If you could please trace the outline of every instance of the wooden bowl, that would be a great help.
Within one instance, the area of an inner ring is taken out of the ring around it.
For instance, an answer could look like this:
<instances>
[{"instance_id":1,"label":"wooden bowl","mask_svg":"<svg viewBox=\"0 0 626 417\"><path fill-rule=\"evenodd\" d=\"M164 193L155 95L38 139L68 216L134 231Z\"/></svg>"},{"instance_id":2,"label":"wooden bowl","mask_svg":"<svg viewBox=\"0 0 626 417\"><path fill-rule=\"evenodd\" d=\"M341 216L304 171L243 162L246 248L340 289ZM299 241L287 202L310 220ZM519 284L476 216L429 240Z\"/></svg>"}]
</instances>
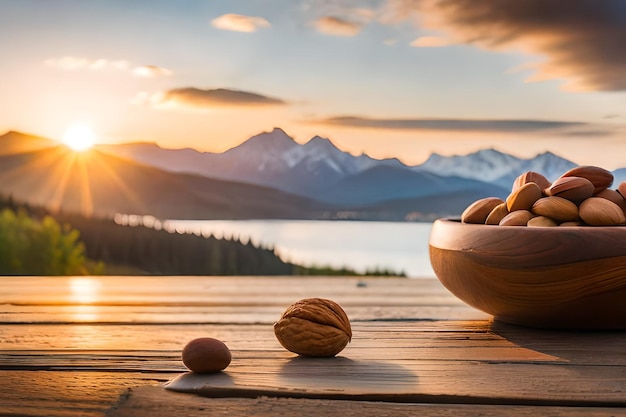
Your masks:
<instances>
[{"instance_id":1,"label":"wooden bowl","mask_svg":"<svg viewBox=\"0 0 626 417\"><path fill-rule=\"evenodd\" d=\"M626 227L526 227L465 224L457 220L441 219L434 222L429 243L431 265L436 275L448 290L467 304L494 316L495 320L513 324L545 328L578 329L626 329Z\"/></svg>"}]
</instances>

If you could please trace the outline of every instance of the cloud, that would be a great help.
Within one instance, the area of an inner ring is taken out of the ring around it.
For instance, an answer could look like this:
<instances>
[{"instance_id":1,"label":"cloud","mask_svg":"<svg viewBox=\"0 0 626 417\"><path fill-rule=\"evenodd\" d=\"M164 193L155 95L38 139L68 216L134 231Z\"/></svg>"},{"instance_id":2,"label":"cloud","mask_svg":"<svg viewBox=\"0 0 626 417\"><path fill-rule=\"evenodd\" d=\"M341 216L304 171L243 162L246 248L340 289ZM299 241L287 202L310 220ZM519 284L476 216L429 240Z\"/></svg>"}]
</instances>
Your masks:
<instances>
[{"instance_id":1,"label":"cloud","mask_svg":"<svg viewBox=\"0 0 626 417\"><path fill-rule=\"evenodd\" d=\"M586 123L577 122L542 120L508 119L456 119L434 118L396 119L381 119L353 116L339 116L313 121L313 123L346 127L403 130L434 131L497 132L526 132L554 130L585 127Z\"/></svg>"},{"instance_id":2,"label":"cloud","mask_svg":"<svg viewBox=\"0 0 626 417\"><path fill-rule=\"evenodd\" d=\"M112 69L125 71L129 69L130 65L128 61L120 60L114 61L103 59L91 59L68 56L58 58L52 58L44 61L44 65L58 69L71 71L76 70L99 70Z\"/></svg>"},{"instance_id":3,"label":"cloud","mask_svg":"<svg viewBox=\"0 0 626 417\"><path fill-rule=\"evenodd\" d=\"M403 16L415 16L416 11L422 28L445 34L456 42L474 45L488 50L501 51L520 51L542 57L543 61L533 64L535 72L527 81L564 80L563 89L579 91L626 91L626 54L623 49L626 42L626 2L611 0L527 0L521 1L499 0L388 0L388 7L395 11L396 22Z\"/></svg>"},{"instance_id":4,"label":"cloud","mask_svg":"<svg viewBox=\"0 0 626 417\"><path fill-rule=\"evenodd\" d=\"M131 101L136 104L143 103L148 103L158 107L183 106L198 108L207 108L231 106L266 106L283 105L288 104L283 100L251 92L221 88L217 89L201 89L193 87L186 88L173 89L165 92L150 95L144 92L142 92Z\"/></svg>"},{"instance_id":5,"label":"cloud","mask_svg":"<svg viewBox=\"0 0 626 417\"><path fill-rule=\"evenodd\" d=\"M584 130L567 132L563 135L573 137L590 138L597 137L614 136L614 131L607 129L599 129L595 130L592 129L588 130Z\"/></svg>"},{"instance_id":6,"label":"cloud","mask_svg":"<svg viewBox=\"0 0 626 417\"><path fill-rule=\"evenodd\" d=\"M339 36L356 36L361 30L364 24L359 22L350 21L343 18L332 16L325 16L316 20L313 25L319 32L330 35Z\"/></svg>"},{"instance_id":7,"label":"cloud","mask_svg":"<svg viewBox=\"0 0 626 417\"><path fill-rule=\"evenodd\" d=\"M153 65L145 65L136 67L132 70L133 75L139 77L143 77L150 78L162 76L169 76L173 72L165 68L160 67Z\"/></svg>"},{"instance_id":8,"label":"cloud","mask_svg":"<svg viewBox=\"0 0 626 417\"><path fill-rule=\"evenodd\" d=\"M350 20L355 20L364 24L368 23L376 17L376 12L371 9L360 7L362 8L346 8L341 12L352 19Z\"/></svg>"},{"instance_id":9,"label":"cloud","mask_svg":"<svg viewBox=\"0 0 626 417\"><path fill-rule=\"evenodd\" d=\"M211 24L218 29L241 32L254 32L260 28L266 28L271 26L267 20L261 17L248 16L236 14L225 14L212 20Z\"/></svg>"},{"instance_id":10,"label":"cloud","mask_svg":"<svg viewBox=\"0 0 626 417\"><path fill-rule=\"evenodd\" d=\"M173 72L165 68L154 65L133 66L128 61L124 60L90 59L71 56L67 56L59 58L52 58L44 61L44 65L60 70L69 71L89 70L96 71L102 71L113 70L125 72L129 72L134 75L140 77L154 77L171 75Z\"/></svg>"},{"instance_id":11,"label":"cloud","mask_svg":"<svg viewBox=\"0 0 626 417\"><path fill-rule=\"evenodd\" d=\"M423 36L417 38L409 44L410 46L417 47L441 47L445 46L450 45L450 41L445 38L441 37L433 36Z\"/></svg>"}]
</instances>

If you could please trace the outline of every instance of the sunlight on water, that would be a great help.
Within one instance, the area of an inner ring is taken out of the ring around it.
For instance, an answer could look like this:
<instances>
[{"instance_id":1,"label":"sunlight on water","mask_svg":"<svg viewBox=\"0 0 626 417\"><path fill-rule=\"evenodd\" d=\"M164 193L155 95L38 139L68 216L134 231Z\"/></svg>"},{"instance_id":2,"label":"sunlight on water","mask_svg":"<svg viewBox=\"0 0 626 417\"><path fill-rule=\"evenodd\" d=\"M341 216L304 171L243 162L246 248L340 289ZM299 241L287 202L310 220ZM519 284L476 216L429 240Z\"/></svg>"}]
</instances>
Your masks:
<instances>
[{"instance_id":1,"label":"sunlight on water","mask_svg":"<svg viewBox=\"0 0 626 417\"><path fill-rule=\"evenodd\" d=\"M168 220L163 223L163 229L179 233L194 233L218 238L237 239L245 243L249 241L255 245L273 248L283 260L309 266L332 266L337 268L346 267L362 272L375 269L388 269L398 272L404 271L409 277L435 277L428 254L428 241L432 223L372 222L340 221L285 221L279 220L213 221Z\"/></svg>"}]
</instances>

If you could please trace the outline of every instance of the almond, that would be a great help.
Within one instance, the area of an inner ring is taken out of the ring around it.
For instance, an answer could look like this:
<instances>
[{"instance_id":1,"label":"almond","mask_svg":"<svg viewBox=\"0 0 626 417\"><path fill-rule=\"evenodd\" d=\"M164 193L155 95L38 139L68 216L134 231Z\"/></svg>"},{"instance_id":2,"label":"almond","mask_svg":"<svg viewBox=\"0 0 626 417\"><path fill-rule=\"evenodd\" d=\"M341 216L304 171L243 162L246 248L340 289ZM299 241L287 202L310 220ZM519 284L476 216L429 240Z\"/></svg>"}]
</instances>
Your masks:
<instances>
[{"instance_id":1,"label":"almond","mask_svg":"<svg viewBox=\"0 0 626 417\"><path fill-rule=\"evenodd\" d=\"M569 170L561 176L561 178L568 177L579 177L588 179L594 185L594 195L612 185L614 178L612 173L604 168L593 166L580 166Z\"/></svg>"},{"instance_id":2,"label":"almond","mask_svg":"<svg viewBox=\"0 0 626 417\"><path fill-rule=\"evenodd\" d=\"M531 210L534 214L551 218L559 222L570 221L575 221L579 219L578 208L573 202L561 197L554 196L550 196L539 199L532 206Z\"/></svg>"},{"instance_id":3,"label":"almond","mask_svg":"<svg viewBox=\"0 0 626 417\"><path fill-rule=\"evenodd\" d=\"M618 225L626 222L626 217L623 210L616 204L604 198L590 197L581 203L579 209L579 214L582 220L587 224L596 226L609 225Z\"/></svg>"},{"instance_id":4,"label":"almond","mask_svg":"<svg viewBox=\"0 0 626 417\"><path fill-rule=\"evenodd\" d=\"M529 210L538 199L542 197L542 190L535 182L529 182L516 189L507 198L506 202L508 211L511 212L518 210Z\"/></svg>"},{"instance_id":5,"label":"almond","mask_svg":"<svg viewBox=\"0 0 626 417\"><path fill-rule=\"evenodd\" d=\"M567 221L569 222L564 222L560 224L559 223L559 227L577 227L585 225L582 222L578 221Z\"/></svg>"},{"instance_id":6,"label":"almond","mask_svg":"<svg viewBox=\"0 0 626 417\"><path fill-rule=\"evenodd\" d=\"M547 193L550 196L558 196L566 199L578 204L587 198L592 196L595 188L593 184L587 178L568 176L570 177L561 177L558 179L548 188Z\"/></svg>"},{"instance_id":7,"label":"almond","mask_svg":"<svg viewBox=\"0 0 626 417\"><path fill-rule=\"evenodd\" d=\"M595 197L604 198L615 203L623 209L626 208L626 201L618 191L610 189L605 189L593 196Z\"/></svg>"},{"instance_id":8,"label":"almond","mask_svg":"<svg viewBox=\"0 0 626 417\"><path fill-rule=\"evenodd\" d=\"M501 220L507 215L509 214L506 203L504 202L494 208L489 214L486 219L485 224L490 225L498 225Z\"/></svg>"},{"instance_id":9,"label":"almond","mask_svg":"<svg viewBox=\"0 0 626 417\"><path fill-rule=\"evenodd\" d=\"M465 223L484 224L488 216L493 209L500 204L505 202L501 199L496 197L488 197L476 201L466 208L462 214L461 217L462 222Z\"/></svg>"},{"instance_id":10,"label":"almond","mask_svg":"<svg viewBox=\"0 0 626 417\"><path fill-rule=\"evenodd\" d=\"M617 189L617 190L620 194L620 195L626 199L626 181L622 181L624 182L620 183Z\"/></svg>"},{"instance_id":11,"label":"almond","mask_svg":"<svg viewBox=\"0 0 626 417\"><path fill-rule=\"evenodd\" d=\"M539 173L533 171L529 171L522 174L515 179L512 187L512 191L516 190L525 184L532 182L536 183L543 192L545 190L550 187L551 183L546 177Z\"/></svg>"},{"instance_id":12,"label":"almond","mask_svg":"<svg viewBox=\"0 0 626 417\"><path fill-rule=\"evenodd\" d=\"M527 223L527 227L555 227L559 225L552 219L548 217L542 216L532 217Z\"/></svg>"},{"instance_id":13,"label":"almond","mask_svg":"<svg viewBox=\"0 0 626 417\"><path fill-rule=\"evenodd\" d=\"M350 322L344 310L335 301L319 298L307 298L299 301L288 307L274 326L274 333L281 345L290 351L303 356L320 357L332 357L339 353L350 342L352 335Z\"/></svg>"},{"instance_id":14,"label":"almond","mask_svg":"<svg viewBox=\"0 0 626 417\"><path fill-rule=\"evenodd\" d=\"M536 216L528 210L517 210L510 213L501 220L499 224L501 226L526 226L529 220Z\"/></svg>"}]
</instances>

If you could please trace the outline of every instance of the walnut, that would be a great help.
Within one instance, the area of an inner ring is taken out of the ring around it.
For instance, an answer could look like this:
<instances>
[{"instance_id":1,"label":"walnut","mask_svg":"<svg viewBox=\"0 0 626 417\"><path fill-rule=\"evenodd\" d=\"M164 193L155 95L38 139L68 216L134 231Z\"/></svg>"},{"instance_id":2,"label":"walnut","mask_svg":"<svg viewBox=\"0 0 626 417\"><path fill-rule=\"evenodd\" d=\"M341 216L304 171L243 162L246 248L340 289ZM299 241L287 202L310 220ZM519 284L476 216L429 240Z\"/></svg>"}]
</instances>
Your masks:
<instances>
[{"instance_id":1,"label":"walnut","mask_svg":"<svg viewBox=\"0 0 626 417\"><path fill-rule=\"evenodd\" d=\"M352 334L349 318L341 307L335 301L318 298L307 298L299 301L288 307L279 320L274 325L274 332L281 345L290 351L303 356L320 357L332 357L341 352L350 341Z\"/></svg>"}]
</instances>

